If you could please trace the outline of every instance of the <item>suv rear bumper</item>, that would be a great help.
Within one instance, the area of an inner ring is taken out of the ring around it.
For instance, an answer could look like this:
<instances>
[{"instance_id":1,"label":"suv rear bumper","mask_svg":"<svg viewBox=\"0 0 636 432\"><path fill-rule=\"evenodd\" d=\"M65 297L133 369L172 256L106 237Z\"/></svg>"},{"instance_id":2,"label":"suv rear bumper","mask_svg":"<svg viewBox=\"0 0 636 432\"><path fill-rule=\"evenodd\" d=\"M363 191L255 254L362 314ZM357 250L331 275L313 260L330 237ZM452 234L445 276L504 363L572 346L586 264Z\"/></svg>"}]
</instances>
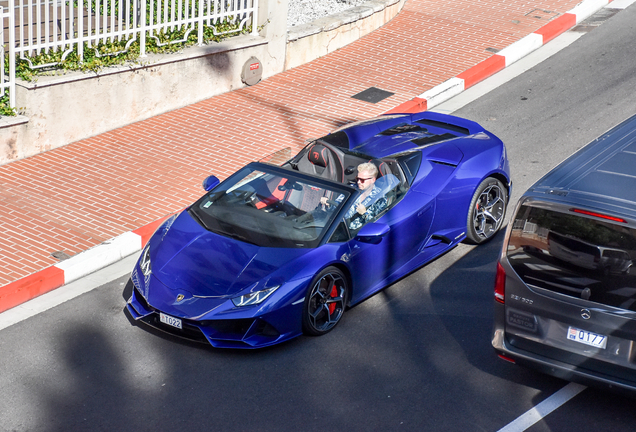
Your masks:
<instances>
[{"instance_id":1,"label":"suv rear bumper","mask_svg":"<svg viewBox=\"0 0 636 432\"><path fill-rule=\"evenodd\" d=\"M633 397L636 397L636 383L632 383L562 362L552 359L514 347L507 343L504 329L495 327L493 332L492 343L493 347L497 353L513 360L518 365L534 369L538 371L561 379L615 392Z\"/></svg>"}]
</instances>

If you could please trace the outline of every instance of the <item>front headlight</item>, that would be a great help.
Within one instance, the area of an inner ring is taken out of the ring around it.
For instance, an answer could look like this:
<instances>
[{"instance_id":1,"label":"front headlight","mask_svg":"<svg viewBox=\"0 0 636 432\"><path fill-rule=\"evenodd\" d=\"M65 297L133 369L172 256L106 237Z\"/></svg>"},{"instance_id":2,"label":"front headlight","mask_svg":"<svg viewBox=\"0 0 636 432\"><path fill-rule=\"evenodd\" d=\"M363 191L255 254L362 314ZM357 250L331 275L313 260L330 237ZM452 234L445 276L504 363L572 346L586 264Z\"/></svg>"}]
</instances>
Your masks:
<instances>
[{"instance_id":1,"label":"front headlight","mask_svg":"<svg viewBox=\"0 0 636 432\"><path fill-rule=\"evenodd\" d=\"M142 252L139 264L142 272L144 276L148 276L150 275L152 270L151 267L150 255L149 246L146 246L144 250Z\"/></svg>"},{"instance_id":2,"label":"front headlight","mask_svg":"<svg viewBox=\"0 0 636 432\"><path fill-rule=\"evenodd\" d=\"M259 291L246 294L232 299L233 304L238 307L258 304L262 302L271 295L274 291L280 287L280 285L274 287Z\"/></svg>"}]
</instances>

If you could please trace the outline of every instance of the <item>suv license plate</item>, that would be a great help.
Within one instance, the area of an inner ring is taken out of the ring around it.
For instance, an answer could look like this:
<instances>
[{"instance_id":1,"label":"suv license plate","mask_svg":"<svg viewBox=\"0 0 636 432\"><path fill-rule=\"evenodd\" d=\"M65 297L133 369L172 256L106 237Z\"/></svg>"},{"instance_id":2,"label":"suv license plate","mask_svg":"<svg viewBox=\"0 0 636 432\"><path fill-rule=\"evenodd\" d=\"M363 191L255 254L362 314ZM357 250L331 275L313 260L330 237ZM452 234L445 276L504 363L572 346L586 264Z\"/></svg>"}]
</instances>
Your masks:
<instances>
[{"instance_id":1,"label":"suv license plate","mask_svg":"<svg viewBox=\"0 0 636 432\"><path fill-rule=\"evenodd\" d=\"M164 313L160 313L160 320L161 322L169 325L179 329L182 329L182 323L181 319L176 318L165 314Z\"/></svg>"},{"instance_id":2,"label":"suv license plate","mask_svg":"<svg viewBox=\"0 0 636 432\"><path fill-rule=\"evenodd\" d=\"M606 349L607 336L598 334L584 330L572 327L569 327L567 335L567 339L591 346L602 349Z\"/></svg>"}]
</instances>

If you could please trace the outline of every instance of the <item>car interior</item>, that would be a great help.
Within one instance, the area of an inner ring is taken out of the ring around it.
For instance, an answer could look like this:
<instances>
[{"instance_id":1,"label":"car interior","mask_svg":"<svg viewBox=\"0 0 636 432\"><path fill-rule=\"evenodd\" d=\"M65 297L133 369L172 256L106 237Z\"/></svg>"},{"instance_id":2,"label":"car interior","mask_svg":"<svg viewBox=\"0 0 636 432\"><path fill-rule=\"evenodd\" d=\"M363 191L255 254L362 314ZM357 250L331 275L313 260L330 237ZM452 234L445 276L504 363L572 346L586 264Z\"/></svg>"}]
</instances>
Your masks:
<instances>
[{"instance_id":1,"label":"car interior","mask_svg":"<svg viewBox=\"0 0 636 432\"><path fill-rule=\"evenodd\" d=\"M387 208L399 200L408 188L408 180L396 159L370 159L358 154L350 153L323 140L319 139L308 145L291 160L282 166L304 173L315 175L330 180L346 184L350 186L356 187L357 166L362 163L371 162L378 168L378 177L375 185L380 188L388 203Z\"/></svg>"},{"instance_id":2,"label":"car interior","mask_svg":"<svg viewBox=\"0 0 636 432\"><path fill-rule=\"evenodd\" d=\"M330 225L335 209L339 207L344 195L329 188L293 180L280 175L263 175L256 172L240 180L219 198L212 195L198 203L200 210L199 218L204 220L211 227L221 224L227 230L240 231L240 236L256 242L271 243L261 239L270 236L280 243L282 239L294 247L311 247L318 240L326 226ZM377 203L381 210L361 224L352 222L362 216L356 213L345 220L350 230L356 232L364 224L378 218L403 197L413 176L407 176L397 159L370 159L364 155L347 152L321 140L317 140L309 144L295 157L281 166L284 168L318 177L331 181L356 187L357 165L367 162L373 162L379 170L375 185L380 191L373 203L366 204L368 209ZM211 202L218 200L221 206L211 206ZM227 224L231 218L233 229ZM386 203L379 200L385 197ZM325 197L328 202L321 202Z\"/></svg>"},{"instance_id":3,"label":"car interior","mask_svg":"<svg viewBox=\"0 0 636 432\"><path fill-rule=\"evenodd\" d=\"M343 183L352 186L356 186L357 166L362 163L369 162L374 163L378 169L378 180L389 174L394 175L402 187L408 188L408 182L398 162L393 159L370 159L358 154L350 153L319 139L309 144L291 160L283 165L283 167L318 176L326 179Z\"/></svg>"}]
</instances>

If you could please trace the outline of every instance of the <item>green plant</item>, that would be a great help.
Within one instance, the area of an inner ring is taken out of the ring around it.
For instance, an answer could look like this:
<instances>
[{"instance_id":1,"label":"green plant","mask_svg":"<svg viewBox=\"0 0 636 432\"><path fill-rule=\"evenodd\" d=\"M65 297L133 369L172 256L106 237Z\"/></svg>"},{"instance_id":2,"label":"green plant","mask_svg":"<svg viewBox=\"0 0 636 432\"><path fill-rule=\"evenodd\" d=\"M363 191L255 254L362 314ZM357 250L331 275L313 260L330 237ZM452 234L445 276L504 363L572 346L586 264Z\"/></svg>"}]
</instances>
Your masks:
<instances>
[{"instance_id":1,"label":"green plant","mask_svg":"<svg viewBox=\"0 0 636 432\"><path fill-rule=\"evenodd\" d=\"M11 107L9 103L9 94L8 89L5 89L1 96L0 97L0 116L13 116L17 115L16 109Z\"/></svg>"},{"instance_id":2,"label":"green plant","mask_svg":"<svg viewBox=\"0 0 636 432\"><path fill-rule=\"evenodd\" d=\"M90 71L96 72L105 67L119 65L129 62L134 62L139 58L140 52L139 40L134 40L126 50L127 40L114 41L105 43L100 42L93 47L84 42L83 51L83 61L80 57L76 46L64 59L62 50L52 51L22 58L16 56L16 74L21 80L32 81L39 75L46 74L49 70ZM187 29L179 29L167 32L161 31L146 39L146 53L166 53L175 52L197 43L197 25L194 26L185 39ZM204 43L220 42L230 36L218 33L226 33L245 34L251 32L251 26L247 26L241 30L238 25L230 22L223 22L214 27L208 26L203 26Z\"/></svg>"},{"instance_id":3,"label":"green plant","mask_svg":"<svg viewBox=\"0 0 636 432\"><path fill-rule=\"evenodd\" d=\"M61 71L71 71L96 72L106 67L138 62L141 50L139 40L113 40L105 43L100 42L92 46L87 43L83 43L83 56L79 55L78 47L67 53L61 49L28 56L16 56L16 77L26 81L35 81L37 77ZM184 28L147 34L145 49L146 53L170 53L198 43L198 23L188 28ZM238 15L203 27L203 44L219 42L233 35L248 34L252 29L251 25L241 28L241 20ZM198 13L199 2L194 3L193 11L191 7L187 12L182 8L176 8L173 12L174 2L155 1L146 3L146 24L150 24L150 13L152 7L154 16L159 12L163 15L171 16L174 11L181 18L186 18L186 14L194 15ZM107 2L94 0L82 1L82 6L94 12L98 10L100 14L108 16L112 13L116 17L120 17L119 2ZM9 107L8 90L0 99L0 115L16 115L16 109ZM132 24L138 20L131 8L123 19ZM8 54L5 54L5 73L8 73ZM73 5L78 8L81 2L73 0Z\"/></svg>"}]
</instances>

